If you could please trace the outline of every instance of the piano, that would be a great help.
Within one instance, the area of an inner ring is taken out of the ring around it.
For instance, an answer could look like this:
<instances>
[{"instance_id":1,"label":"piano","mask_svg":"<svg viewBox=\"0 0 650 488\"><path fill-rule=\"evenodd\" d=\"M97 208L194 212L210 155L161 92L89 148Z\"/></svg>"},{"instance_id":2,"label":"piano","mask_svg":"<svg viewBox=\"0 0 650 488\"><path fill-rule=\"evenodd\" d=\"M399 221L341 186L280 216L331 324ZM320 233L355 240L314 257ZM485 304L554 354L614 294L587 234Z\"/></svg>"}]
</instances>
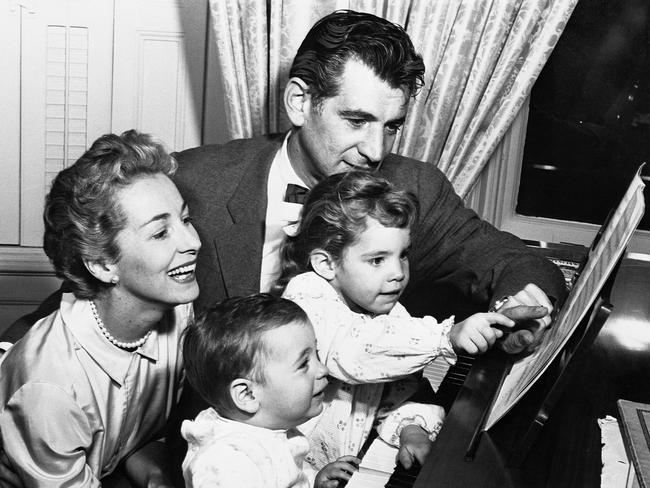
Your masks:
<instances>
[{"instance_id":1,"label":"piano","mask_svg":"<svg viewBox=\"0 0 650 488\"><path fill-rule=\"evenodd\" d=\"M394 456L389 457L383 480L374 479L368 484L352 484L352 488L445 487L510 487L514 488L599 487L601 470L601 438L597 420L607 415L618 416L616 401L621 398L650 404L650 255L628 253L622 260L616 273L611 279L608 299L596 304L592 318L603 322L576 357L569 374L563 375L559 388L552 388L557 381L557 369L563 360L561 356L512 410L489 430L481 432L480 427L495 392L512 359L500 351L493 350L466 365L468 372L455 394L444 425L424 465L417 472L405 473L399 467L394 471ZM571 269L586 251L582 246L547 245L539 249L564 269L570 282ZM551 390L553 400L539 420L540 406ZM446 376L438 393L449 383ZM349 483L356 483L357 472Z\"/></svg>"},{"instance_id":2,"label":"piano","mask_svg":"<svg viewBox=\"0 0 650 488\"><path fill-rule=\"evenodd\" d=\"M419 471L419 465L407 470L403 468L396 469L396 462L397 448L386 443L380 438L371 437L367 443L366 448L362 449L362 461L357 472L347 484L346 488L366 488L390 486L397 488L396 480L407 479L407 487L412 485ZM424 369L423 376L430 384L432 391L448 395L459 389L471 368L474 358L467 356L459 356L455 365L451 367L444 358L438 357ZM438 404L439 395L435 395Z\"/></svg>"}]
</instances>

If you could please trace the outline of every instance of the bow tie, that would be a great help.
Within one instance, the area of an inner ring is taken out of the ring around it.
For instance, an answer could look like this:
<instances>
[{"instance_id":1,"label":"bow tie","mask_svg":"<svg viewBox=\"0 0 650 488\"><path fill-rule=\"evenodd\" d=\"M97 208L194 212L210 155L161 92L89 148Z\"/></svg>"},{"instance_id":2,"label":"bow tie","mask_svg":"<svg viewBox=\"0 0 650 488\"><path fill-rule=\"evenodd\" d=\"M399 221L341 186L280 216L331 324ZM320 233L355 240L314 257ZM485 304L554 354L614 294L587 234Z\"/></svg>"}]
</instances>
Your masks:
<instances>
[{"instance_id":1,"label":"bow tie","mask_svg":"<svg viewBox=\"0 0 650 488\"><path fill-rule=\"evenodd\" d=\"M288 184L285 194L284 201L291 203L304 204L305 201L309 192L309 189L298 185L292 184Z\"/></svg>"}]
</instances>

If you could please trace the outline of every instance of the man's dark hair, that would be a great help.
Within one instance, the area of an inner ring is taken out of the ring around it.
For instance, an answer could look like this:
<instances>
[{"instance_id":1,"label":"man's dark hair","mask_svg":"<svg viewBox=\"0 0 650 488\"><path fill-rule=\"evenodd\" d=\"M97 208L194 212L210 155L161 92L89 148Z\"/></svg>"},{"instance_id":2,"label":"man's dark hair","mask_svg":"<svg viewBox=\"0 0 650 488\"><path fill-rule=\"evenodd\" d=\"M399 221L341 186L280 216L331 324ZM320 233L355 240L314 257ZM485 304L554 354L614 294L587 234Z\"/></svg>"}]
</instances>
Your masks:
<instances>
[{"instance_id":1,"label":"man's dark hair","mask_svg":"<svg viewBox=\"0 0 650 488\"><path fill-rule=\"evenodd\" d=\"M271 354L263 338L265 332L296 322L308 323L308 316L295 302L263 293L250 296L228 298L207 309L185 330L183 340L183 355L187 380L203 399L221 415L230 418L237 408L231 398L229 391L230 383L237 378L246 378L264 384L265 359Z\"/></svg>"},{"instance_id":2,"label":"man's dark hair","mask_svg":"<svg viewBox=\"0 0 650 488\"><path fill-rule=\"evenodd\" d=\"M424 64L421 56L417 54L408 35L402 27L375 15L347 10L338 10L322 18L310 29L298 50L289 73L289 77L298 77L308 84L310 93L316 106L325 98L336 96L338 92L340 79L346 62L350 59L358 60L373 70L376 75L395 89L404 89L409 96L415 96L424 82Z\"/></svg>"}]
</instances>

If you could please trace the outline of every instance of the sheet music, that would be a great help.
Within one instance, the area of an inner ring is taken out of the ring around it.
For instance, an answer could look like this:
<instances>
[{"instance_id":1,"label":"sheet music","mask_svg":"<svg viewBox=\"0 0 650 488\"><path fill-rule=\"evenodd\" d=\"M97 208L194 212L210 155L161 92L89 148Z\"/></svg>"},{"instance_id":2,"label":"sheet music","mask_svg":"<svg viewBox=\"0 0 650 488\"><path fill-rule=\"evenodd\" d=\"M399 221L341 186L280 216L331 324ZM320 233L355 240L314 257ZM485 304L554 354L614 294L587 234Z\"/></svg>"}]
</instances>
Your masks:
<instances>
[{"instance_id":1,"label":"sheet music","mask_svg":"<svg viewBox=\"0 0 650 488\"><path fill-rule=\"evenodd\" d=\"M543 373L561 350L594 301L619 258L620 258L643 215L645 207L643 192L645 186L640 176L642 165L633 179L620 204L603 229L598 241L590 252L584 268L573 287L553 326L546 333L542 344L536 352L516 362L507 376L494 402L484 428L488 429L509 411Z\"/></svg>"}]
</instances>

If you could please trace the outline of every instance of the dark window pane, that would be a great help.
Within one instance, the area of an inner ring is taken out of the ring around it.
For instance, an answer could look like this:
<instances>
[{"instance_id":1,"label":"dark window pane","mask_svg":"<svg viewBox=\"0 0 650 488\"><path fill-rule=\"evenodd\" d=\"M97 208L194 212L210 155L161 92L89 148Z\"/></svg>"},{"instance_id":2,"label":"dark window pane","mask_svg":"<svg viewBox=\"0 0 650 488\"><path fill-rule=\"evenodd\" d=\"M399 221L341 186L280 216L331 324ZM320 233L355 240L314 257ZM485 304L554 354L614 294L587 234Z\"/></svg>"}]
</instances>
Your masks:
<instances>
[{"instance_id":1,"label":"dark window pane","mask_svg":"<svg viewBox=\"0 0 650 488\"><path fill-rule=\"evenodd\" d=\"M610 209L617 204L640 163L646 160L650 164L650 2L646 0L580 0L555 49L532 90L529 117L517 209L518 214L600 224L604 221ZM639 227L650 231L650 212L647 212ZM646 191L646 204L650 210L648 201L650 191ZM650 175L650 167L646 167L643 174Z\"/></svg>"}]
</instances>

